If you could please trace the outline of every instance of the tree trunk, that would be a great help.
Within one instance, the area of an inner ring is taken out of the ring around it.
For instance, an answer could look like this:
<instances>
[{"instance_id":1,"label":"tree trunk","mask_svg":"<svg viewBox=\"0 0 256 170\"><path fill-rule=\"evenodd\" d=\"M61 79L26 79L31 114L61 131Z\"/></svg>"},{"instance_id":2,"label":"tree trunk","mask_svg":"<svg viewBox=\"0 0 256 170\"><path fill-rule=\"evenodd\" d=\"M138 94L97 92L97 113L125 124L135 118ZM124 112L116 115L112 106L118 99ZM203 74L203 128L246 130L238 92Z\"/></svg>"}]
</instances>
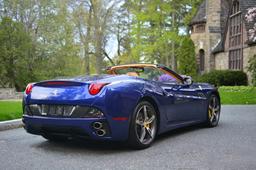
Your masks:
<instances>
[{"instance_id":1,"label":"tree trunk","mask_svg":"<svg viewBox=\"0 0 256 170\"><path fill-rule=\"evenodd\" d=\"M95 66L96 70L96 74L101 74L102 70L103 59L102 54L102 41L100 37L101 37L100 35L98 40L97 38L96 47L96 51L95 55L96 59L96 64Z\"/></svg>"},{"instance_id":2,"label":"tree trunk","mask_svg":"<svg viewBox=\"0 0 256 170\"><path fill-rule=\"evenodd\" d=\"M85 73L86 75L90 75L90 64L89 49L89 43L91 39L91 34L92 18L92 5L89 10L89 16L88 20L87 31L85 40L84 45L85 54L84 58L85 60Z\"/></svg>"},{"instance_id":3,"label":"tree trunk","mask_svg":"<svg viewBox=\"0 0 256 170\"><path fill-rule=\"evenodd\" d=\"M95 51L96 63L95 67L96 69L96 74L101 74L102 70L103 60L103 54L102 50L103 44L103 35L100 27L99 18L95 17L97 18L94 18L95 22L96 22L95 26L96 40L95 39L96 43L95 45L96 53Z\"/></svg>"},{"instance_id":4,"label":"tree trunk","mask_svg":"<svg viewBox=\"0 0 256 170\"><path fill-rule=\"evenodd\" d=\"M177 70L176 58L175 53L175 42L173 39L171 46L171 62L172 70L175 71ZM175 27L176 29L176 17L175 12L172 12L172 22L173 32L177 31L176 30Z\"/></svg>"}]
</instances>

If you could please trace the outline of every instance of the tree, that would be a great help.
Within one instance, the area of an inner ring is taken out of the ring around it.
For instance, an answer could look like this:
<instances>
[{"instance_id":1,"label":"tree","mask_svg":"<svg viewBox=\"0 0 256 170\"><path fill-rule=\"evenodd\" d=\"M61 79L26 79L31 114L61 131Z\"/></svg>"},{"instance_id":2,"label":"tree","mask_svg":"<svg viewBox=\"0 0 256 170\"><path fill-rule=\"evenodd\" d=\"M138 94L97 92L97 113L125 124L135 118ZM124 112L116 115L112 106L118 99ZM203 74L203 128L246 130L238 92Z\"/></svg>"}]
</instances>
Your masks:
<instances>
[{"instance_id":1,"label":"tree","mask_svg":"<svg viewBox=\"0 0 256 170\"><path fill-rule=\"evenodd\" d=\"M177 57L179 62L178 63L178 72L181 74L195 76L196 74L197 69L196 66L197 66L196 64L195 49L193 41L188 37L183 37L181 43L180 48L178 48L177 53Z\"/></svg>"},{"instance_id":2,"label":"tree","mask_svg":"<svg viewBox=\"0 0 256 170\"><path fill-rule=\"evenodd\" d=\"M254 55L254 56L250 58L249 63L248 72L249 70L252 74L252 82L256 87L256 55ZM247 10L247 15L246 13L245 17L247 23L252 23L256 21L256 7L252 7ZM256 42L256 23L254 23L254 27L249 30L249 40L253 42Z\"/></svg>"},{"instance_id":3,"label":"tree","mask_svg":"<svg viewBox=\"0 0 256 170\"><path fill-rule=\"evenodd\" d=\"M61 76L69 76L81 74L89 75L95 73L100 74L105 66L123 63L148 62L153 63L162 63L175 69L177 61L180 63L176 48L180 48L182 37L181 30L187 30L187 18L191 18L190 12L195 10L196 4L202 0L187 0L97 0L22 0L22 4L20 0L0 0L0 23L5 18L9 18L12 26L5 30L1 30L2 35L1 39L4 43L0 45L5 50L3 45L7 46L6 38L5 36L8 30L11 36L10 39L13 44L19 44L24 41L19 47L15 46L8 50L15 54L21 53L15 58L5 51L3 52L0 66L1 78L0 83L5 86L14 86L18 89L24 88L26 82L32 82L45 79L55 78ZM117 54L113 59L109 52L109 45L113 42L113 38L116 38L117 44ZM3 63L13 58L21 63L17 68L14 61L8 69ZM22 72L22 76L16 77L18 69L27 69ZM12 80L7 76L7 72L13 76ZM13 82L16 80L20 82Z\"/></svg>"},{"instance_id":4,"label":"tree","mask_svg":"<svg viewBox=\"0 0 256 170\"><path fill-rule=\"evenodd\" d=\"M76 1L78 3L75 3L75 1L71 1L73 3L69 5L72 7L72 20L74 21L76 28L75 28L77 31L79 35L79 40L81 44L82 54L82 58L84 58L85 66L85 74L88 75L90 74L90 57L91 51L90 46L92 42L91 38L92 36L93 22L92 24L93 18L92 9L93 7L91 1L84 1L80 0L82 1Z\"/></svg>"},{"instance_id":5,"label":"tree","mask_svg":"<svg viewBox=\"0 0 256 170\"><path fill-rule=\"evenodd\" d=\"M110 32L111 34L111 30L110 26L113 22L112 17L113 19L113 13L117 3L119 2L116 0L91 0L92 6L93 6L92 10L93 12L94 38L95 59L96 63L95 67L96 69L96 73L98 74L102 73L103 65L104 64L103 60L105 57L110 60L110 61L113 65L113 62L106 52L106 47L109 37Z\"/></svg>"},{"instance_id":6,"label":"tree","mask_svg":"<svg viewBox=\"0 0 256 170\"><path fill-rule=\"evenodd\" d=\"M86 74L90 74L94 70L97 74L101 73L104 67L105 63L104 59L106 58L113 66L114 62L109 56L107 52L106 47L111 37L109 36L112 34L113 28L112 24L113 22L113 14L116 9L117 5L119 4L119 0L83 0L85 1L79 0L81 1L75 1L69 6L72 7L73 20L76 26L75 30L76 30L78 34L79 40L82 46L82 56L84 59L86 67ZM94 66L90 70L90 64Z\"/></svg>"},{"instance_id":7,"label":"tree","mask_svg":"<svg viewBox=\"0 0 256 170\"><path fill-rule=\"evenodd\" d=\"M79 54L80 50L79 45L77 45L74 38L75 36L74 28L75 26L73 22L71 22L71 15L68 9L68 0L62 1L56 1L49 4L48 5L48 1L41 1L41 3L46 3L41 5L38 13L37 24L37 32L34 43L36 52L35 57L41 61L36 71L37 75L40 79L47 79L54 78L62 76L70 76L80 74L81 72L82 63Z\"/></svg>"},{"instance_id":8,"label":"tree","mask_svg":"<svg viewBox=\"0 0 256 170\"><path fill-rule=\"evenodd\" d=\"M1 4L0 17L5 18L7 17L22 25L24 31L31 41L31 46L28 50L27 55L30 63L27 68L33 77L32 79L25 80L32 82L39 80L48 79L63 76L68 76L81 74L82 70L82 63L79 55L80 51L79 45L77 44L74 29L74 24L71 20L71 16L69 8L68 0L61 1L55 0L51 0L47 1L43 0L26 0L21 3L17 0L4 0Z\"/></svg>"},{"instance_id":9,"label":"tree","mask_svg":"<svg viewBox=\"0 0 256 170\"><path fill-rule=\"evenodd\" d=\"M245 16L246 22L249 23L256 21L256 7L251 7L253 8L249 8L247 14ZM255 42L256 42L256 23L254 23L254 27L249 30L249 40Z\"/></svg>"},{"instance_id":10,"label":"tree","mask_svg":"<svg viewBox=\"0 0 256 170\"><path fill-rule=\"evenodd\" d=\"M252 82L255 87L256 85L256 55L254 55L254 56L250 58L249 63L248 71L250 71L252 75Z\"/></svg>"},{"instance_id":11,"label":"tree","mask_svg":"<svg viewBox=\"0 0 256 170\"><path fill-rule=\"evenodd\" d=\"M132 58L135 58L137 62L141 60L145 62L151 62L162 63L168 66L171 66L173 70L176 70L177 60L175 49L180 48L180 41L182 36L181 31L188 34L188 24L187 20L192 17L188 14L194 10L194 6L202 0L190 1L192 0L153 0L149 1L137 0L129 0L130 8L132 15L132 30L131 35L132 39Z\"/></svg>"},{"instance_id":12,"label":"tree","mask_svg":"<svg viewBox=\"0 0 256 170\"><path fill-rule=\"evenodd\" d=\"M113 34L115 35L117 43L117 54L114 59L117 64L123 63L126 64L132 62L130 61L131 51L131 37L130 39L131 31L132 17L130 13L130 5L129 1L125 1L119 8L115 13L114 18L113 17L114 23Z\"/></svg>"},{"instance_id":13,"label":"tree","mask_svg":"<svg viewBox=\"0 0 256 170\"><path fill-rule=\"evenodd\" d=\"M29 70L33 70L33 63L31 63L30 57L29 53L32 48L32 42L30 37L25 30L23 23L13 21L12 18L4 17L0 24L0 62L1 68L0 72L1 78L1 84L4 86L9 86L14 87L18 90L22 90L25 85L32 80L33 80L35 75Z\"/></svg>"},{"instance_id":14,"label":"tree","mask_svg":"<svg viewBox=\"0 0 256 170\"><path fill-rule=\"evenodd\" d=\"M170 1L154 0L150 1L134 0L130 0L131 8L131 12L133 16L132 29L131 36L132 34L132 57L136 59L137 61L141 59L147 62L157 62L164 63L169 65L169 52L171 47L171 43L175 41L176 34L171 27L172 18L171 17L172 5L171 7Z\"/></svg>"}]
</instances>

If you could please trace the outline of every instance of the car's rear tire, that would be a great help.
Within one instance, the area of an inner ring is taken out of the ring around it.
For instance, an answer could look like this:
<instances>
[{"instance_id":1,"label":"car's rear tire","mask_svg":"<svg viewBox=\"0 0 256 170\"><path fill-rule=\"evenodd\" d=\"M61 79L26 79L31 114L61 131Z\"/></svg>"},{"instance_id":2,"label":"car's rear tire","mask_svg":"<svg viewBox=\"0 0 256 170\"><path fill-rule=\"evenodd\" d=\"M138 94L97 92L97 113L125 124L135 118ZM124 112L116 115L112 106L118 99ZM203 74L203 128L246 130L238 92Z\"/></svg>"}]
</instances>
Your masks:
<instances>
[{"instance_id":1,"label":"car's rear tire","mask_svg":"<svg viewBox=\"0 0 256 170\"><path fill-rule=\"evenodd\" d=\"M146 101L141 101L136 107L134 111L133 115L131 119L130 126L129 137L128 141L130 146L136 149L144 149L149 147L153 142L156 136L157 132L158 125L156 111L152 104Z\"/></svg>"},{"instance_id":2,"label":"car's rear tire","mask_svg":"<svg viewBox=\"0 0 256 170\"><path fill-rule=\"evenodd\" d=\"M48 134L44 133L46 134L42 134L42 138L43 137L48 140L51 141L56 142L60 142L68 140L68 138L64 136L50 134L46 133Z\"/></svg>"},{"instance_id":3,"label":"car's rear tire","mask_svg":"<svg viewBox=\"0 0 256 170\"><path fill-rule=\"evenodd\" d=\"M213 94L212 94L209 99L208 103L207 112L207 119L206 123L208 127L214 127L218 126L219 121L220 117L221 104L219 99L217 95Z\"/></svg>"}]
</instances>

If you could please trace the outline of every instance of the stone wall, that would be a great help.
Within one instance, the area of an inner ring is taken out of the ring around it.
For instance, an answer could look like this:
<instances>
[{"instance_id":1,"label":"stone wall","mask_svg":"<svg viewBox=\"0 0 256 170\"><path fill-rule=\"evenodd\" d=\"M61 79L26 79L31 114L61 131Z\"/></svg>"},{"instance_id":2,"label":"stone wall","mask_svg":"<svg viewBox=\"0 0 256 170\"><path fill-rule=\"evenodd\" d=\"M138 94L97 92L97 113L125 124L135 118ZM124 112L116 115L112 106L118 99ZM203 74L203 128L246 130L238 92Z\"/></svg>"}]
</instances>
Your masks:
<instances>
[{"instance_id":1,"label":"stone wall","mask_svg":"<svg viewBox=\"0 0 256 170\"><path fill-rule=\"evenodd\" d=\"M195 33L191 34L191 38L194 43L195 47L195 51L198 64L200 63L199 55L199 51L202 50L204 50L205 54L205 58L208 58L209 54L210 56L208 49L207 51L208 47L208 43L206 39L207 37L207 36L205 32L203 33ZM206 67L206 64L205 62L205 66ZM207 69L205 68L205 70ZM206 59L205 60L206 62Z\"/></svg>"},{"instance_id":2,"label":"stone wall","mask_svg":"<svg viewBox=\"0 0 256 170\"><path fill-rule=\"evenodd\" d=\"M215 69L218 70L225 70L229 68L228 57L228 52L221 52L223 53L219 53L215 55Z\"/></svg>"},{"instance_id":3,"label":"stone wall","mask_svg":"<svg viewBox=\"0 0 256 170\"><path fill-rule=\"evenodd\" d=\"M195 45L196 54L198 57L199 50L204 50L205 54L205 67L204 71L208 72L213 69L214 69L215 63L214 57L211 53L212 49L220 42L221 38L221 4L222 0L207 0L206 3L206 15L207 21L205 27L205 32L199 33L193 33L191 34L191 38L193 41Z\"/></svg>"},{"instance_id":4,"label":"stone wall","mask_svg":"<svg viewBox=\"0 0 256 170\"><path fill-rule=\"evenodd\" d=\"M246 74L247 72L249 82L251 85L252 79L251 75L248 71L249 61L249 59L255 55L256 55L256 46L251 46L243 49L243 70ZM223 52L215 55L215 69L218 70L225 70L229 69L229 61L228 52Z\"/></svg>"},{"instance_id":5,"label":"stone wall","mask_svg":"<svg viewBox=\"0 0 256 170\"><path fill-rule=\"evenodd\" d=\"M16 92L15 89L11 88L0 88L0 100L16 99L22 99L23 93L24 92Z\"/></svg>"}]
</instances>

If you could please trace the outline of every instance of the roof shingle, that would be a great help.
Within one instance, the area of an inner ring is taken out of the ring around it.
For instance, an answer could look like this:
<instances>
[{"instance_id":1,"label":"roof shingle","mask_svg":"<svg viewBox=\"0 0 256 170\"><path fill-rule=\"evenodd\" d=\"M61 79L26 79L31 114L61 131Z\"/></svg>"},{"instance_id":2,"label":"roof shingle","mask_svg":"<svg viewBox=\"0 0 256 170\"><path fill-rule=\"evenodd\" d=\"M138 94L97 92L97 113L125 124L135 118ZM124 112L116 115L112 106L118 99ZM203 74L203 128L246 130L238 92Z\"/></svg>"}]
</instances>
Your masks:
<instances>
[{"instance_id":1,"label":"roof shingle","mask_svg":"<svg viewBox=\"0 0 256 170\"><path fill-rule=\"evenodd\" d=\"M196 24L199 23L205 23L206 21L206 0L204 0L199 7L197 12L195 16L193 17L191 23L190 21L190 25Z\"/></svg>"}]
</instances>

